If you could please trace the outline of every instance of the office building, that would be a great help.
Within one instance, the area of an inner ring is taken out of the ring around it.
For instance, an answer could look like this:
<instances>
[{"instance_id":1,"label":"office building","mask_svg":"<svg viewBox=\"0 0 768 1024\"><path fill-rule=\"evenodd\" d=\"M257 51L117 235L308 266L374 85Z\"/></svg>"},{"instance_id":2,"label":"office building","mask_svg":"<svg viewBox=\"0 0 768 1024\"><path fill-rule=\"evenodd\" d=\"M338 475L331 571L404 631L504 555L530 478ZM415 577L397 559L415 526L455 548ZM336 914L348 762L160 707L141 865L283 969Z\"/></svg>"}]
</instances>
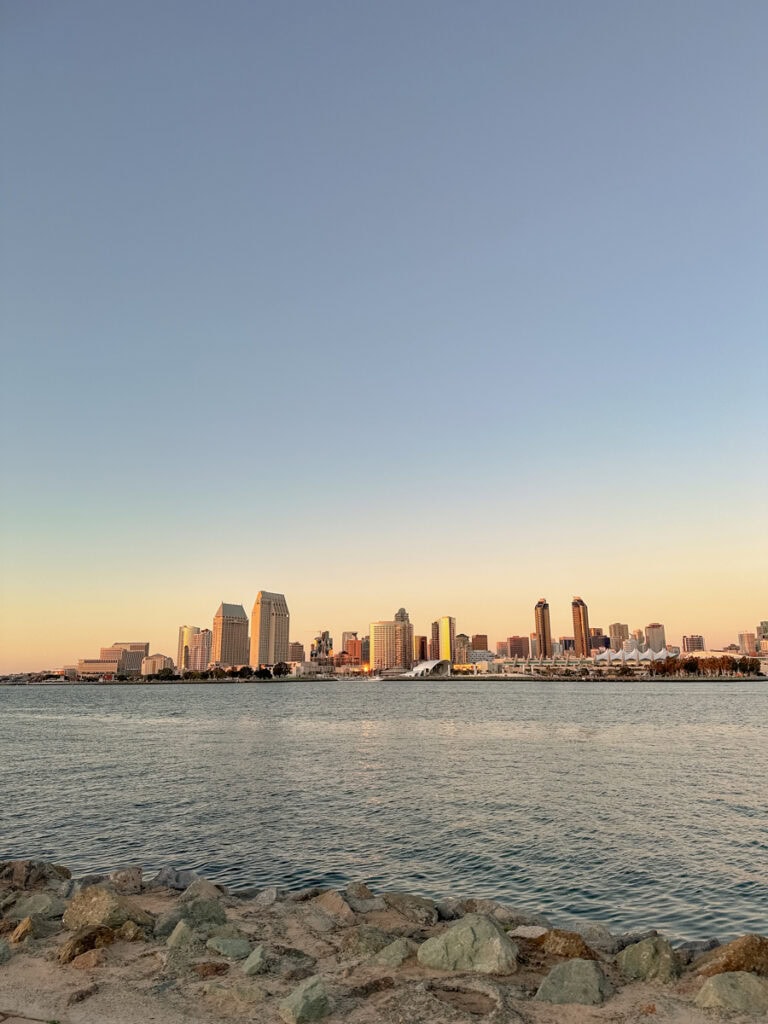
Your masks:
<instances>
[{"instance_id":1,"label":"office building","mask_svg":"<svg viewBox=\"0 0 768 1024\"><path fill-rule=\"evenodd\" d=\"M618 623L609 624L609 636L611 649L615 651L621 651L625 640L629 639L629 629L628 624Z\"/></svg>"},{"instance_id":2,"label":"office building","mask_svg":"<svg viewBox=\"0 0 768 1024\"><path fill-rule=\"evenodd\" d=\"M283 594L260 591L253 606L251 624L250 663L253 668L271 667L280 662L289 661L289 636L290 616L286 600Z\"/></svg>"},{"instance_id":3,"label":"office building","mask_svg":"<svg viewBox=\"0 0 768 1024\"><path fill-rule=\"evenodd\" d=\"M211 664L220 667L241 667L249 664L248 617L242 605L222 603L216 613L213 622L211 654Z\"/></svg>"},{"instance_id":4,"label":"office building","mask_svg":"<svg viewBox=\"0 0 768 1024\"><path fill-rule=\"evenodd\" d=\"M322 665L328 665L333 659L334 652L333 643L333 639L330 635L329 631L325 630L319 633L312 642L310 653L310 661Z\"/></svg>"},{"instance_id":5,"label":"office building","mask_svg":"<svg viewBox=\"0 0 768 1024\"><path fill-rule=\"evenodd\" d=\"M507 638L508 652L508 656L512 658L516 657L521 658L529 658L530 654L530 641L528 637L515 635Z\"/></svg>"},{"instance_id":6,"label":"office building","mask_svg":"<svg viewBox=\"0 0 768 1024\"><path fill-rule=\"evenodd\" d=\"M508 641L497 641L496 646L496 658L510 658L509 645Z\"/></svg>"},{"instance_id":7,"label":"office building","mask_svg":"<svg viewBox=\"0 0 768 1024\"><path fill-rule=\"evenodd\" d=\"M212 643L212 631L208 629L202 629L190 636L189 655L189 671L196 672L202 672L207 670L211 661Z\"/></svg>"},{"instance_id":8,"label":"office building","mask_svg":"<svg viewBox=\"0 0 768 1024\"><path fill-rule=\"evenodd\" d=\"M140 673L142 677L158 674L167 669L173 670L174 666L173 659L162 654L154 654L143 657L140 668Z\"/></svg>"},{"instance_id":9,"label":"office building","mask_svg":"<svg viewBox=\"0 0 768 1024\"><path fill-rule=\"evenodd\" d=\"M369 645L369 662L372 673L396 669L411 669L413 662L414 641L413 628L406 610L400 607L392 620L381 620L370 624Z\"/></svg>"},{"instance_id":10,"label":"office building","mask_svg":"<svg viewBox=\"0 0 768 1024\"><path fill-rule=\"evenodd\" d=\"M179 673L180 674L191 669L191 647L192 637L200 633L200 627L187 625L183 625L179 627L176 665Z\"/></svg>"},{"instance_id":11,"label":"office building","mask_svg":"<svg viewBox=\"0 0 768 1024\"><path fill-rule=\"evenodd\" d=\"M549 606L545 598L541 598L535 605L535 634L531 635L536 637L536 654L531 656L550 658L552 655L552 641L550 619L550 611Z\"/></svg>"},{"instance_id":12,"label":"office building","mask_svg":"<svg viewBox=\"0 0 768 1024\"><path fill-rule=\"evenodd\" d=\"M424 635L415 635L413 641L413 658L414 664L428 659L428 638Z\"/></svg>"},{"instance_id":13,"label":"office building","mask_svg":"<svg viewBox=\"0 0 768 1024\"><path fill-rule=\"evenodd\" d=\"M536 632L530 634L529 640L530 648L530 658L539 658L539 636ZM551 648L551 637L550 639L550 650Z\"/></svg>"},{"instance_id":14,"label":"office building","mask_svg":"<svg viewBox=\"0 0 768 1024\"><path fill-rule=\"evenodd\" d=\"M755 656L757 653L756 634L752 632L744 632L738 634L738 644L740 653L749 656Z\"/></svg>"},{"instance_id":15,"label":"office building","mask_svg":"<svg viewBox=\"0 0 768 1024\"><path fill-rule=\"evenodd\" d=\"M289 652L288 661L293 662L302 662L306 661L305 646L299 642L289 642Z\"/></svg>"},{"instance_id":16,"label":"office building","mask_svg":"<svg viewBox=\"0 0 768 1024\"><path fill-rule=\"evenodd\" d=\"M455 637L454 660L456 664L465 664L469 663L470 655L470 650L483 650L480 648L475 648L470 640L469 636L460 632Z\"/></svg>"},{"instance_id":17,"label":"office building","mask_svg":"<svg viewBox=\"0 0 768 1024\"><path fill-rule=\"evenodd\" d=\"M455 660L455 618L450 616L444 616L432 623L431 630L430 656L431 660L448 660L452 665Z\"/></svg>"},{"instance_id":18,"label":"office building","mask_svg":"<svg viewBox=\"0 0 768 1024\"><path fill-rule=\"evenodd\" d=\"M488 634L474 634L471 638L471 646L473 650L485 651L489 649Z\"/></svg>"},{"instance_id":19,"label":"office building","mask_svg":"<svg viewBox=\"0 0 768 1024\"><path fill-rule=\"evenodd\" d=\"M587 606L581 597L575 596L572 602L572 613L574 633L575 649L575 653L577 657L585 657L589 656L591 648L589 623Z\"/></svg>"},{"instance_id":20,"label":"office building","mask_svg":"<svg viewBox=\"0 0 768 1024\"><path fill-rule=\"evenodd\" d=\"M347 664L357 667L362 665L362 641L355 636L347 640L343 652L347 660Z\"/></svg>"},{"instance_id":21,"label":"office building","mask_svg":"<svg viewBox=\"0 0 768 1024\"><path fill-rule=\"evenodd\" d=\"M706 647L704 639L701 635L683 635L682 642L683 652L687 653L706 650Z\"/></svg>"},{"instance_id":22,"label":"office building","mask_svg":"<svg viewBox=\"0 0 768 1024\"><path fill-rule=\"evenodd\" d=\"M560 650L564 653L571 653L575 652L575 639L571 637L562 636L558 638Z\"/></svg>"},{"instance_id":23,"label":"office building","mask_svg":"<svg viewBox=\"0 0 768 1024\"><path fill-rule=\"evenodd\" d=\"M647 648L653 652L658 652L665 648L666 644L665 633L665 627L660 623L653 622L647 625L645 631L645 637Z\"/></svg>"}]
</instances>

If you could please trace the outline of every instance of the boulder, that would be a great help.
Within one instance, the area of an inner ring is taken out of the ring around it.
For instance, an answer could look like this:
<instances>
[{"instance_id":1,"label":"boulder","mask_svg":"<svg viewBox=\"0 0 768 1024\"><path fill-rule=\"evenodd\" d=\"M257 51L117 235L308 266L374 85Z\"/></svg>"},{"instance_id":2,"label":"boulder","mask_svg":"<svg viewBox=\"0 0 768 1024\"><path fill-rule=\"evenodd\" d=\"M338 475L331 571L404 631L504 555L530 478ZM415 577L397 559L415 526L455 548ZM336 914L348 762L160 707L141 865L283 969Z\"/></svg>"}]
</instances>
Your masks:
<instances>
[{"instance_id":1,"label":"boulder","mask_svg":"<svg viewBox=\"0 0 768 1024\"><path fill-rule=\"evenodd\" d=\"M168 912L158 916L154 923L153 934L156 939L165 939L172 933L176 926L182 918L181 908L177 906Z\"/></svg>"},{"instance_id":2,"label":"boulder","mask_svg":"<svg viewBox=\"0 0 768 1024\"><path fill-rule=\"evenodd\" d=\"M473 913L491 916L507 929L514 928L521 925L538 926L549 930L552 926L548 919L542 915L506 905L494 900L470 898L458 901L462 914Z\"/></svg>"},{"instance_id":3,"label":"boulder","mask_svg":"<svg viewBox=\"0 0 768 1024\"><path fill-rule=\"evenodd\" d=\"M618 951L622 950L628 946L636 944L646 939L655 937L660 933L655 929L647 929L639 931L627 932L623 933L616 937Z\"/></svg>"},{"instance_id":4,"label":"boulder","mask_svg":"<svg viewBox=\"0 0 768 1024\"><path fill-rule=\"evenodd\" d=\"M580 934L589 947L602 953L613 955L622 948L618 937L611 932L608 927L600 922L586 921L579 924L574 930Z\"/></svg>"},{"instance_id":5,"label":"boulder","mask_svg":"<svg viewBox=\"0 0 768 1024\"><path fill-rule=\"evenodd\" d=\"M253 899L255 906L262 908L269 907L282 900L286 897L286 892L283 888L275 886L271 886L260 890Z\"/></svg>"},{"instance_id":6,"label":"boulder","mask_svg":"<svg viewBox=\"0 0 768 1024\"><path fill-rule=\"evenodd\" d=\"M670 943L660 936L655 936L628 946L619 953L616 962L623 977L628 980L658 981L668 983L676 979L681 973L680 964Z\"/></svg>"},{"instance_id":7,"label":"boulder","mask_svg":"<svg viewBox=\"0 0 768 1024\"><path fill-rule=\"evenodd\" d=\"M29 938L44 938L49 936L59 929L57 924L37 915L33 915L25 918L19 923L10 935L10 939L11 943L17 945Z\"/></svg>"},{"instance_id":8,"label":"boulder","mask_svg":"<svg viewBox=\"0 0 768 1024\"><path fill-rule=\"evenodd\" d=\"M11 888L27 890L32 889L48 889L57 890L61 883L71 877L71 873L66 867L49 862L33 860L0 861L0 884L7 883Z\"/></svg>"},{"instance_id":9,"label":"boulder","mask_svg":"<svg viewBox=\"0 0 768 1024\"><path fill-rule=\"evenodd\" d=\"M251 976L266 973L269 967L268 959L265 948L263 944L258 944L251 952L242 965L242 970L246 975Z\"/></svg>"},{"instance_id":10,"label":"boulder","mask_svg":"<svg viewBox=\"0 0 768 1024\"><path fill-rule=\"evenodd\" d=\"M586 943L581 935L575 932L558 929L551 929L539 938L534 940L538 946L553 956L591 960L597 959L597 955Z\"/></svg>"},{"instance_id":11,"label":"boulder","mask_svg":"<svg viewBox=\"0 0 768 1024\"><path fill-rule=\"evenodd\" d=\"M114 932L110 928L103 926L86 926L79 929L58 948L57 955L58 961L63 964L69 963L77 956L92 949L111 945L114 941Z\"/></svg>"},{"instance_id":12,"label":"boulder","mask_svg":"<svg viewBox=\"0 0 768 1024\"><path fill-rule=\"evenodd\" d=\"M222 900L227 894L225 889L206 879L201 877L196 879L185 889L180 898L181 902L189 902L195 899L201 898L209 900Z\"/></svg>"},{"instance_id":13,"label":"boulder","mask_svg":"<svg viewBox=\"0 0 768 1024\"><path fill-rule=\"evenodd\" d=\"M518 948L507 936L500 924L491 917L477 914L468 914L439 935L429 939L418 948L417 958L422 965L436 969L451 971L473 971L489 974L508 974L516 971Z\"/></svg>"},{"instance_id":14,"label":"boulder","mask_svg":"<svg viewBox=\"0 0 768 1024\"><path fill-rule=\"evenodd\" d=\"M352 923L355 919L355 914L349 904L340 893L334 890L330 890L316 898L313 902L314 906L319 908L337 920Z\"/></svg>"},{"instance_id":15,"label":"boulder","mask_svg":"<svg viewBox=\"0 0 768 1024\"><path fill-rule=\"evenodd\" d=\"M358 880L350 882L345 889L344 894L347 899L352 898L363 900L369 900L376 897L365 881Z\"/></svg>"},{"instance_id":16,"label":"boulder","mask_svg":"<svg viewBox=\"0 0 768 1024\"><path fill-rule=\"evenodd\" d=\"M390 943L374 955L370 961L371 965L390 967L399 967L408 959L417 953L419 948L418 944L409 938L401 937Z\"/></svg>"},{"instance_id":17,"label":"boulder","mask_svg":"<svg viewBox=\"0 0 768 1024\"><path fill-rule=\"evenodd\" d=\"M720 941L716 938L696 940L689 940L678 943L675 947L675 952L679 960L682 965L688 965L705 953L717 948L721 945Z\"/></svg>"},{"instance_id":18,"label":"boulder","mask_svg":"<svg viewBox=\"0 0 768 1024\"><path fill-rule=\"evenodd\" d=\"M11 950L7 942L1 939L0 938L0 965L6 963L10 960L12 955Z\"/></svg>"},{"instance_id":19,"label":"boulder","mask_svg":"<svg viewBox=\"0 0 768 1024\"><path fill-rule=\"evenodd\" d=\"M348 929L343 936L343 948L346 953L352 956L370 956L385 948L391 941L391 936L378 928L367 925L361 925Z\"/></svg>"},{"instance_id":20,"label":"boulder","mask_svg":"<svg viewBox=\"0 0 768 1024\"><path fill-rule=\"evenodd\" d=\"M145 932L134 921L128 920L116 931L116 938L120 940L129 942L142 941L145 939Z\"/></svg>"},{"instance_id":21,"label":"boulder","mask_svg":"<svg viewBox=\"0 0 768 1024\"><path fill-rule=\"evenodd\" d=\"M96 968L103 965L107 961L107 956L103 947L92 949L76 956L71 962L72 967L82 970L87 970Z\"/></svg>"},{"instance_id":22,"label":"boulder","mask_svg":"<svg viewBox=\"0 0 768 1024\"><path fill-rule=\"evenodd\" d=\"M442 921L450 921L458 919L463 915L463 911L461 907L461 901L453 897L447 897L443 899L436 901L435 905L438 915L438 919Z\"/></svg>"},{"instance_id":23,"label":"boulder","mask_svg":"<svg viewBox=\"0 0 768 1024\"><path fill-rule=\"evenodd\" d=\"M600 965L593 960L573 959L556 965L544 979L535 995L534 999L555 1004L565 1004L600 1005L614 993L614 988L606 977Z\"/></svg>"},{"instance_id":24,"label":"boulder","mask_svg":"<svg viewBox=\"0 0 768 1024\"><path fill-rule=\"evenodd\" d=\"M100 886L93 886L84 889L72 899L63 916L63 923L66 928L73 931L86 926L103 926L111 928L118 928L129 919L142 926L152 926L154 918L127 898Z\"/></svg>"},{"instance_id":25,"label":"boulder","mask_svg":"<svg viewBox=\"0 0 768 1024\"><path fill-rule=\"evenodd\" d=\"M197 898L180 906L181 917L194 927L202 930L225 924L227 920L226 911L218 900Z\"/></svg>"},{"instance_id":26,"label":"boulder","mask_svg":"<svg viewBox=\"0 0 768 1024\"><path fill-rule=\"evenodd\" d=\"M736 972L749 972L768 977L768 937L756 934L747 934L700 957L694 964L694 968L700 976L710 977L716 974Z\"/></svg>"},{"instance_id":27,"label":"boulder","mask_svg":"<svg viewBox=\"0 0 768 1024\"><path fill-rule=\"evenodd\" d=\"M768 982L749 972L740 971L719 973L708 978L694 1000L697 1006L704 1008L736 1011L762 1017L768 1013Z\"/></svg>"},{"instance_id":28,"label":"boulder","mask_svg":"<svg viewBox=\"0 0 768 1024\"><path fill-rule=\"evenodd\" d=\"M7 919L19 921L32 915L51 920L61 918L66 908L65 903L57 896L49 892L33 892L28 894L20 895L4 913Z\"/></svg>"},{"instance_id":29,"label":"boulder","mask_svg":"<svg viewBox=\"0 0 768 1024\"><path fill-rule=\"evenodd\" d=\"M135 867L124 867L110 873L109 880L116 892L126 895L133 895L141 893L142 889L143 870L141 866Z\"/></svg>"},{"instance_id":30,"label":"boulder","mask_svg":"<svg viewBox=\"0 0 768 1024\"><path fill-rule=\"evenodd\" d=\"M532 940L540 939L547 934L550 930L539 926L521 925L507 931L507 934L511 937Z\"/></svg>"},{"instance_id":31,"label":"boulder","mask_svg":"<svg viewBox=\"0 0 768 1024\"><path fill-rule=\"evenodd\" d=\"M246 939L240 938L232 938L221 936L216 936L209 939L206 944L207 948L231 960L245 960L249 955L251 951L250 943Z\"/></svg>"},{"instance_id":32,"label":"boulder","mask_svg":"<svg viewBox=\"0 0 768 1024\"><path fill-rule=\"evenodd\" d=\"M430 927L438 922L438 914L434 901L402 892L392 892L384 894L383 898L386 905L410 921L422 927Z\"/></svg>"},{"instance_id":33,"label":"boulder","mask_svg":"<svg viewBox=\"0 0 768 1024\"><path fill-rule=\"evenodd\" d=\"M201 950L203 946L203 940L190 926L186 921L180 920L166 940L166 946L171 949L182 950Z\"/></svg>"},{"instance_id":34,"label":"boulder","mask_svg":"<svg viewBox=\"0 0 768 1024\"><path fill-rule=\"evenodd\" d=\"M331 1008L325 984L320 976L315 975L306 979L283 1000L279 1004L278 1009L281 1017L288 1024L301 1024L312 1021L319 1020L329 1014Z\"/></svg>"},{"instance_id":35,"label":"boulder","mask_svg":"<svg viewBox=\"0 0 768 1024\"><path fill-rule=\"evenodd\" d=\"M157 889L158 888L166 888L181 892L188 888L196 879L200 877L196 872L188 870L178 870L172 867L168 866L161 869L155 877L147 884L147 888Z\"/></svg>"}]
</instances>

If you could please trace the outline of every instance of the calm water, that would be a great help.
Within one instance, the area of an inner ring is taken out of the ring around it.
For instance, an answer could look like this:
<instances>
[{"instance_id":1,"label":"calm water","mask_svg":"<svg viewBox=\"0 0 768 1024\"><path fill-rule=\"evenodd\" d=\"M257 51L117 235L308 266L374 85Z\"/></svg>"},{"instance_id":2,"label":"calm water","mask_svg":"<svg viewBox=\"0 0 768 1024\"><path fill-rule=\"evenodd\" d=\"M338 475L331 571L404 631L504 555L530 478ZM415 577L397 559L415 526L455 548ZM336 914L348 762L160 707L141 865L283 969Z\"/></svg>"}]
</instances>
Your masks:
<instances>
[{"instance_id":1,"label":"calm water","mask_svg":"<svg viewBox=\"0 0 768 1024\"><path fill-rule=\"evenodd\" d=\"M57 858L78 873L138 862L150 871L166 863L196 869L232 886L279 884L296 887L364 877L380 888L401 888L435 896L451 894L495 897L549 914L561 925L588 917L618 928L656 926L677 937L731 936L768 927L768 683L571 683L454 681L422 683L337 683L199 686L0 688L0 856Z\"/></svg>"}]
</instances>

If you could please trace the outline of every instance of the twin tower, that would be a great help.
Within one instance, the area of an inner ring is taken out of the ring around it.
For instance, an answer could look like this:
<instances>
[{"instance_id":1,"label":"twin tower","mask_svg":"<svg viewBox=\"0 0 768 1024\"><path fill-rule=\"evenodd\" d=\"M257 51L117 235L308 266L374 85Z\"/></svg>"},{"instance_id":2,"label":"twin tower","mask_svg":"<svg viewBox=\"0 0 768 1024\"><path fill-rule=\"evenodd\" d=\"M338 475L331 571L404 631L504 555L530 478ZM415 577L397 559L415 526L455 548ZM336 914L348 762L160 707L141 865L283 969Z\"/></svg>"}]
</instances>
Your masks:
<instances>
[{"instance_id":1,"label":"twin tower","mask_svg":"<svg viewBox=\"0 0 768 1024\"><path fill-rule=\"evenodd\" d=\"M250 641L248 633L248 618L242 605L222 603L214 616L211 658L211 663L223 667L249 665L254 668L269 666L288 661L290 616L285 596L281 594L259 591L253 608L251 618Z\"/></svg>"}]
</instances>

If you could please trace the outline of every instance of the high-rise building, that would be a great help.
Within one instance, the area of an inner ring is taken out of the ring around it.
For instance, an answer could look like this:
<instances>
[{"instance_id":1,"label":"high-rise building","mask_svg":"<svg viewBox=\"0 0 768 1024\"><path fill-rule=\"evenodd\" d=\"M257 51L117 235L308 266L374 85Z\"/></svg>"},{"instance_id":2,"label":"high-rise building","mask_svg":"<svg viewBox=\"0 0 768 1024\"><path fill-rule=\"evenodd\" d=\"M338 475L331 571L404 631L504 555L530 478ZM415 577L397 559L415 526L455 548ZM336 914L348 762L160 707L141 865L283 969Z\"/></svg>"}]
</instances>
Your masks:
<instances>
[{"instance_id":1,"label":"high-rise building","mask_svg":"<svg viewBox=\"0 0 768 1024\"><path fill-rule=\"evenodd\" d=\"M446 660L453 664L455 660L455 618L450 616L444 616L432 623L431 630L432 637L430 647L430 659L435 660Z\"/></svg>"},{"instance_id":2,"label":"high-rise building","mask_svg":"<svg viewBox=\"0 0 768 1024\"><path fill-rule=\"evenodd\" d=\"M575 652L578 657L585 657L589 656L591 648L589 623L587 606L581 597L575 596L572 602L572 612L574 632L575 648Z\"/></svg>"},{"instance_id":3,"label":"high-rise building","mask_svg":"<svg viewBox=\"0 0 768 1024\"><path fill-rule=\"evenodd\" d=\"M306 659L305 648L303 644L299 642L289 642L289 655L288 660L291 662L304 662Z\"/></svg>"},{"instance_id":4,"label":"high-rise building","mask_svg":"<svg viewBox=\"0 0 768 1024\"><path fill-rule=\"evenodd\" d=\"M665 635L665 627L660 623L651 623L646 626L645 633L645 638L648 649L654 652L658 652L665 648L666 644Z\"/></svg>"},{"instance_id":5,"label":"high-rise building","mask_svg":"<svg viewBox=\"0 0 768 1024\"><path fill-rule=\"evenodd\" d=\"M756 634L752 632L744 632L738 634L738 639L739 651L743 654L749 656L753 656L757 654Z\"/></svg>"},{"instance_id":6,"label":"high-rise building","mask_svg":"<svg viewBox=\"0 0 768 1024\"><path fill-rule=\"evenodd\" d=\"M528 637L515 635L507 638L509 657L529 658L530 654L530 641Z\"/></svg>"},{"instance_id":7,"label":"high-rise building","mask_svg":"<svg viewBox=\"0 0 768 1024\"><path fill-rule=\"evenodd\" d=\"M487 634L474 634L471 638L471 646L473 650L485 651L489 649L488 636Z\"/></svg>"},{"instance_id":8,"label":"high-rise building","mask_svg":"<svg viewBox=\"0 0 768 1024\"><path fill-rule=\"evenodd\" d=\"M768 641L768 620L762 620L755 629L757 642L764 641Z\"/></svg>"},{"instance_id":9,"label":"high-rise building","mask_svg":"<svg viewBox=\"0 0 768 1024\"><path fill-rule=\"evenodd\" d=\"M575 639L572 637L560 636L558 639L560 650L564 653L570 653L575 651Z\"/></svg>"},{"instance_id":10,"label":"high-rise building","mask_svg":"<svg viewBox=\"0 0 768 1024\"><path fill-rule=\"evenodd\" d=\"M248 618L242 605L222 603L216 613L213 622L211 654L211 663L219 667L235 667L249 664Z\"/></svg>"},{"instance_id":11,"label":"high-rise building","mask_svg":"<svg viewBox=\"0 0 768 1024\"><path fill-rule=\"evenodd\" d=\"M347 663L353 666L360 666L362 663L362 641L355 637L348 639L344 648L344 652L348 660Z\"/></svg>"},{"instance_id":12,"label":"high-rise building","mask_svg":"<svg viewBox=\"0 0 768 1024\"><path fill-rule=\"evenodd\" d=\"M191 636L189 650L189 671L203 672L207 670L211 661L212 643L212 632L208 629L202 629Z\"/></svg>"},{"instance_id":13,"label":"high-rise building","mask_svg":"<svg viewBox=\"0 0 768 1024\"><path fill-rule=\"evenodd\" d=\"M358 636L357 631L343 631L342 634L341 644L341 648L342 652L347 652L347 645L350 640L357 640Z\"/></svg>"},{"instance_id":14,"label":"high-rise building","mask_svg":"<svg viewBox=\"0 0 768 1024\"><path fill-rule=\"evenodd\" d=\"M310 660L319 664L326 664L332 660L334 655L333 640L328 630L323 630L316 636L311 645L310 656Z\"/></svg>"},{"instance_id":15,"label":"high-rise building","mask_svg":"<svg viewBox=\"0 0 768 1024\"><path fill-rule=\"evenodd\" d=\"M428 641L426 635L415 635L413 639L413 661L416 663L427 660L428 656Z\"/></svg>"},{"instance_id":16,"label":"high-rise building","mask_svg":"<svg viewBox=\"0 0 768 1024\"><path fill-rule=\"evenodd\" d=\"M529 640L530 646L530 658L539 658L539 635L535 632L530 634ZM551 638L550 640L550 648L551 646Z\"/></svg>"},{"instance_id":17,"label":"high-rise building","mask_svg":"<svg viewBox=\"0 0 768 1024\"><path fill-rule=\"evenodd\" d=\"M626 624L616 622L609 625L609 630L610 646L613 651L621 651L624 640L629 639L629 626Z\"/></svg>"},{"instance_id":18,"label":"high-rise building","mask_svg":"<svg viewBox=\"0 0 768 1024\"><path fill-rule=\"evenodd\" d=\"M412 666L414 643L413 628L406 610L400 607L392 620L381 620L370 624L369 644L369 663L372 671L384 671L399 668L408 669Z\"/></svg>"},{"instance_id":19,"label":"high-rise building","mask_svg":"<svg viewBox=\"0 0 768 1024\"><path fill-rule=\"evenodd\" d=\"M167 669L173 670L173 659L162 654L154 654L143 657L140 668L141 677L157 674Z\"/></svg>"},{"instance_id":20,"label":"high-rise building","mask_svg":"<svg viewBox=\"0 0 768 1024\"><path fill-rule=\"evenodd\" d=\"M397 663L405 669L411 668L413 661L413 627L410 622L408 614L402 606L395 614L394 619L396 627L396 647Z\"/></svg>"},{"instance_id":21,"label":"high-rise building","mask_svg":"<svg viewBox=\"0 0 768 1024\"><path fill-rule=\"evenodd\" d=\"M469 654L470 650L481 650L481 648L474 648L468 635L461 633L455 635L455 641L454 658L456 664L467 664L469 661Z\"/></svg>"},{"instance_id":22,"label":"high-rise building","mask_svg":"<svg viewBox=\"0 0 768 1024\"><path fill-rule=\"evenodd\" d=\"M682 639L683 652L704 651L706 648L703 636L699 635L684 635Z\"/></svg>"},{"instance_id":23,"label":"high-rise building","mask_svg":"<svg viewBox=\"0 0 768 1024\"><path fill-rule=\"evenodd\" d=\"M497 641L496 646L496 658L509 658L510 656L509 641Z\"/></svg>"},{"instance_id":24,"label":"high-rise building","mask_svg":"<svg viewBox=\"0 0 768 1024\"><path fill-rule=\"evenodd\" d=\"M537 642L536 647L536 657L543 657L550 658L552 655L552 642L549 605L545 598L540 598L535 607L535 634Z\"/></svg>"},{"instance_id":25,"label":"high-rise building","mask_svg":"<svg viewBox=\"0 0 768 1024\"><path fill-rule=\"evenodd\" d=\"M635 640L635 646L632 650L637 650L643 653L647 648L644 630L637 628L639 629L632 630L630 638Z\"/></svg>"},{"instance_id":26,"label":"high-rise building","mask_svg":"<svg viewBox=\"0 0 768 1024\"><path fill-rule=\"evenodd\" d=\"M370 639L369 635L366 635L361 638L361 665L370 665Z\"/></svg>"},{"instance_id":27,"label":"high-rise building","mask_svg":"<svg viewBox=\"0 0 768 1024\"><path fill-rule=\"evenodd\" d=\"M283 594L260 591L257 595L252 611L250 653L250 663L253 668L271 667L280 662L287 662L289 655L289 638L290 616L286 600Z\"/></svg>"},{"instance_id":28,"label":"high-rise building","mask_svg":"<svg viewBox=\"0 0 768 1024\"><path fill-rule=\"evenodd\" d=\"M190 653L192 637L200 632L200 627L187 625L179 626L177 657L176 663L179 674L183 672L191 669Z\"/></svg>"},{"instance_id":29,"label":"high-rise building","mask_svg":"<svg viewBox=\"0 0 768 1024\"><path fill-rule=\"evenodd\" d=\"M130 675L140 675L142 659L149 655L149 642L118 642L107 648L100 648L100 658L103 662L114 661L116 665L115 671L121 674Z\"/></svg>"}]
</instances>

